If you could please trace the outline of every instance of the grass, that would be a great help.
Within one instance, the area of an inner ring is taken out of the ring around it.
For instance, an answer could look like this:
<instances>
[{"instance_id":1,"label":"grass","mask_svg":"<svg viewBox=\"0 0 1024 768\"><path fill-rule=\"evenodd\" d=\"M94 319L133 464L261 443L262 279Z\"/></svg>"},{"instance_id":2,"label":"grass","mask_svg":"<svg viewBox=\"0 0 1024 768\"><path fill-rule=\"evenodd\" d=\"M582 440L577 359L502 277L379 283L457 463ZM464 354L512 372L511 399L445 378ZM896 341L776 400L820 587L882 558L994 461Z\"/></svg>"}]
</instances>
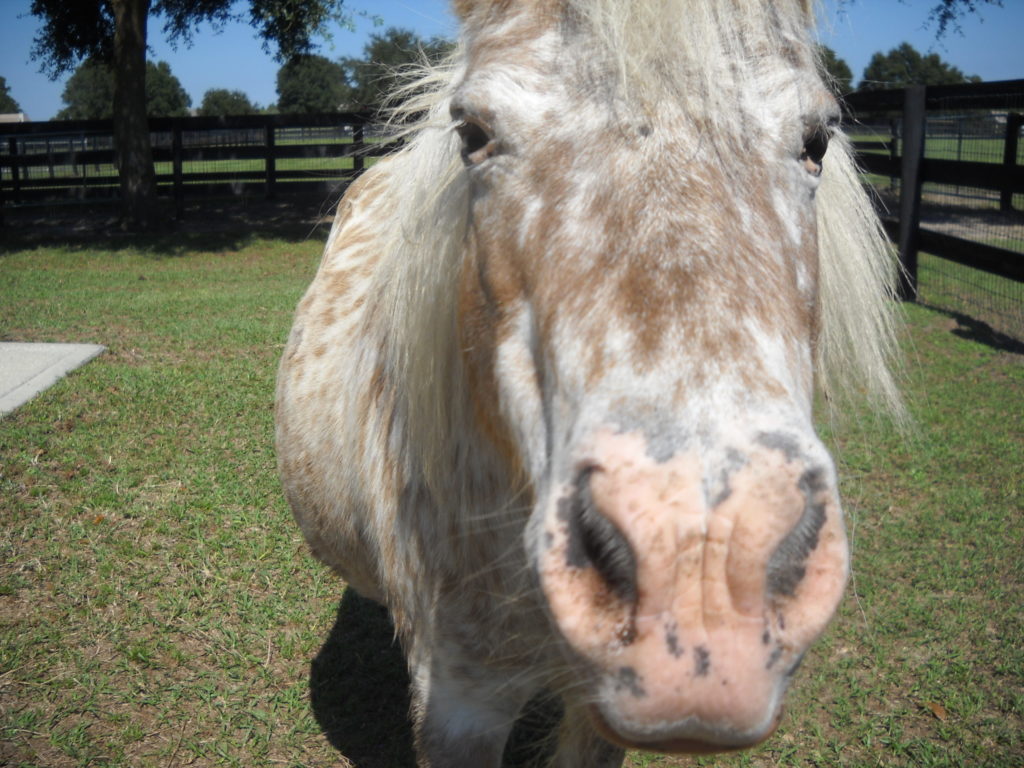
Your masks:
<instances>
[{"instance_id":1,"label":"grass","mask_svg":"<svg viewBox=\"0 0 1024 768\"><path fill-rule=\"evenodd\" d=\"M958 139L956 136L926 136L925 157L932 159L996 163L1002 163L1005 143L1005 138L984 138L965 136ZM849 135L852 141L893 141L889 133L872 133L853 133ZM862 149L864 153L889 155L889 151L882 147ZM1024 164L1024 143L1018 147L1017 164Z\"/></svg>"},{"instance_id":2,"label":"grass","mask_svg":"<svg viewBox=\"0 0 1024 768\"><path fill-rule=\"evenodd\" d=\"M0 424L3 512L1 588L3 732L0 765L72 765L265 764L287 756L315 754L319 730L304 700L312 656L335 609L339 586L305 556L275 482L271 427L273 371L296 302L323 245L316 239L304 242L252 240L226 251L175 253L174 248L44 248L6 254L0 261L2 338L39 341L94 339L110 347L107 354Z\"/></svg>"},{"instance_id":3,"label":"grass","mask_svg":"<svg viewBox=\"0 0 1024 768\"><path fill-rule=\"evenodd\" d=\"M982 242L990 245L1008 250L1014 250L1024 252L1024 232L1018 237L991 237L985 238Z\"/></svg>"},{"instance_id":4,"label":"grass","mask_svg":"<svg viewBox=\"0 0 1024 768\"><path fill-rule=\"evenodd\" d=\"M959 138L952 136L941 137L935 136L928 136L926 142L924 155L928 158L946 160L958 160L979 162L1002 163L1005 143L1005 138L981 138L966 136ZM1024 146L1018 147L1017 160L1018 165L1024 160Z\"/></svg>"},{"instance_id":5,"label":"grass","mask_svg":"<svg viewBox=\"0 0 1024 768\"><path fill-rule=\"evenodd\" d=\"M122 239L56 246L7 246L0 254L0 340L101 342L110 350L0 423L0 766L337 766L410 766L402 671L385 615L351 595L308 555L281 497L274 470L271 410L274 372L295 304L315 268L325 232L313 236L201 238ZM972 338L971 326L921 307L908 307L907 388L917 430L906 438L867 417L821 428L837 453L855 552L854 582L837 620L803 665L781 731L757 750L734 756L696 759L631 754L631 766L1023 765L1024 727L1024 498L1020 469L1024 464L1024 358Z\"/></svg>"},{"instance_id":6,"label":"grass","mask_svg":"<svg viewBox=\"0 0 1024 768\"><path fill-rule=\"evenodd\" d=\"M919 300L924 304L985 323L996 331L1017 339L1024 339L1024 286L1019 282L965 266L924 252L918 255ZM989 241L992 245L1024 251L1024 241L1018 240Z\"/></svg>"}]
</instances>

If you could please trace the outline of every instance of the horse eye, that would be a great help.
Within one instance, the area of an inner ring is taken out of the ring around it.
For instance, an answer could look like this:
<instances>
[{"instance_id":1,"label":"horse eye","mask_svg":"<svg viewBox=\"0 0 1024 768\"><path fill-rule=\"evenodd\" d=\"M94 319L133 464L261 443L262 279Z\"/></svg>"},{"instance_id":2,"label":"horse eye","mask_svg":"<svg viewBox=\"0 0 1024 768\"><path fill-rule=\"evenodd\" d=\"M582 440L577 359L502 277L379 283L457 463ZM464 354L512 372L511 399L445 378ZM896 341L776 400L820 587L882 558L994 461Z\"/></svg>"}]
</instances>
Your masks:
<instances>
[{"instance_id":1,"label":"horse eye","mask_svg":"<svg viewBox=\"0 0 1024 768\"><path fill-rule=\"evenodd\" d=\"M456 131L459 135L462 142L462 159L468 165L480 164L495 152L495 143L493 139L484 127L475 121L466 120L456 126Z\"/></svg>"},{"instance_id":2,"label":"horse eye","mask_svg":"<svg viewBox=\"0 0 1024 768\"><path fill-rule=\"evenodd\" d=\"M822 169L823 158L827 150L830 136L829 129L820 126L812 132L805 140L803 149L800 158L808 172L815 176L820 176Z\"/></svg>"}]
</instances>

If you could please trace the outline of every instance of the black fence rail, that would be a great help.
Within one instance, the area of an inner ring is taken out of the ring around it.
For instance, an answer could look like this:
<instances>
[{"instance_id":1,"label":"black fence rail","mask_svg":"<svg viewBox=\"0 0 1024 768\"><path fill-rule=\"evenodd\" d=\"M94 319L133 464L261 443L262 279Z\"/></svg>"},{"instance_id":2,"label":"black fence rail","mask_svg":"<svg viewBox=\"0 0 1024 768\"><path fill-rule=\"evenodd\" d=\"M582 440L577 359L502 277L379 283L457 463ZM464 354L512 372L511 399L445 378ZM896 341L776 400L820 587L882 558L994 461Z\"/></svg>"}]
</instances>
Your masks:
<instances>
[{"instance_id":1,"label":"black fence rail","mask_svg":"<svg viewBox=\"0 0 1024 768\"><path fill-rule=\"evenodd\" d=\"M867 178L878 195L887 231L898 245L905 276L900 289L904 297L975 317L1019 341L1024 339L1024 144L1019 138L1024 122L1024 80L951 86L919 86L899 90L855 93L846 97L848 128Z\"/></svg>"},{"instance_id":2,"label":"black fence rail","mask_svg":"<svg viewBox=\"0 0 1024 768\"><path fill-rule=\"evenodd\" d=\"M369 112L313 115L266 115L217 118L155 118L150 120L151 141L159 194L173 198L180 213L185 198L200 195L262 195L271 199L281 192L321 192L326 194L355 178L365 167L393 147L375 131ZM17 206L83 201L114 201L120 196L112 123L105 121L60 121L3 125L0 129L0 206Z\"/></svg>"}]
</instances>

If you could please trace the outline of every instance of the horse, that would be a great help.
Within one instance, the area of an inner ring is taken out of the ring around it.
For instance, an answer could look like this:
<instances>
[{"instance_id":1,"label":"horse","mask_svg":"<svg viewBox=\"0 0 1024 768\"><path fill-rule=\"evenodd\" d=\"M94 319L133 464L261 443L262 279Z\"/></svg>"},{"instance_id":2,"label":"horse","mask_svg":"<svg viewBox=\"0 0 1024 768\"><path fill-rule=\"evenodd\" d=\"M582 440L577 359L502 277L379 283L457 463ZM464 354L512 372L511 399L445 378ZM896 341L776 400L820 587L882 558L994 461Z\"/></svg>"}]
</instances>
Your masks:
<instances>
[{"instance_id":1,"label":"horse","mask_svg":"<svg viewBox=\"0 0 1024 768\"><path fill-rule=\"evenodd\" d=\"M814 400L836 410L857 400L899 414L893 262L840 125L840 110L818 65L810 0L454 0L461 38L450 60L427 68L398 109L404 145L353 182L340 202L319 268L298 307L278 372L275 444L284 492L311 551L355 591L388 607L409 667L413 740L420 766L498 766L516 716L542 691L562 702L549 759L558 766L620 766L626 749L697 753L746 748L768 738L779 722L783 696L810 644L822 633L841 600L851 567L833 460L814 430Z\"/></svg>"}]
</instances>

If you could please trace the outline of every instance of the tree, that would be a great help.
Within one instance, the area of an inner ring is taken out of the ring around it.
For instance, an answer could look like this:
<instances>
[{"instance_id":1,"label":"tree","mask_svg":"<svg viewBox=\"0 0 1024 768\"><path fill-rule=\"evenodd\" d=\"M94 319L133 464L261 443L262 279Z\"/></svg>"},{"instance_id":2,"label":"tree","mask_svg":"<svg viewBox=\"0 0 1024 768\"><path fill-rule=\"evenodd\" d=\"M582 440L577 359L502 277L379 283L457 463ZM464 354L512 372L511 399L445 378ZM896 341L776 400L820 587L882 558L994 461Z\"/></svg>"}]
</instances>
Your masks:
<instances>
[{"instance_id":1,"label":"tree","mask_svg":"<svg viewBox=\"0 0 1024 768\"><path fill-rule=\"evenodd\" d=\"M259 113L259 108L251 102L244 92L238 90L218 89L208 89L203 98L198 111L201 116L213 116L242 115Z\"/></svg>"},{"instance_id":2,"label":"tree","mask_svg":"<svg viewBox=\"0 0 1024 768\"><path fill-rule=\"evenodd\" d=\"M113 76L108 65L98 58L90 58L83 62L66 82L61 98L65 105L56 115L57 120L111 119L113 112Z\"/></svg>"},{"instance_id":3,"label":"tree","mask_svg":"<svg viewBox=\"0 0 1024 768\"><path fill-rule=\"evenodd\" d=\"M277 76L278 109L283 114L296 113L303 114L338 111L348 92L344 71L340 65L322 56L309 54L300 54L289 59L279 70Z\"/></svg>"},{"instance_id":4,"label":"tree","mask_svg":"<svg viewBox=\"0 0 1024 768\"><path fill-rule=\"evenodd\" d=\"M155 117L180 117L188 115L191 104L191 99L178 79L172 73L168 63L162 61L155 64L146 61L146 81L145 86L147 115Z\"/></svg>"},{"instance_id":5,"label":"tree","mask_svg":"<svg viewBox=\"0 0 1024 768\"><path fill-rule=\"evenodd\" d=\"M66 106L55 117L59 120L90 119L110 119L113 115L114 87L115 78L110 66L97 58L91 58L82 63L66 83L61 97ZM147 61L145 67L146 114L151 117L186 116L192 100L166 62L153 63Z\"/></svg>"},{"instance_id":6,"label":"tree","mask_svg":"<svg viewBox=\"0 0 1024 768\"><path fill-rule=\"evenodd\" d=\"M22 112L21 108L14 98L10 95L9 88L4 77L0 76L0 114L18 113Z\"/></svg>"},{"instance_id":7,"label":"tree","mask_svg":"<svg viewBox=\"0 0 1024 768\"><path fill-rule=\"evenodd\" d=\"M343 11L344 0L249 0L238 4L231 0L32 0L31 12L43 22L33 42L32 56L53 79L72 70L83 59L96 58L110 65L114 73L113 117L120 178L123 222L130 227L149 228L156 223L156 188L146 111L145 68L148 22L151 14L164 20L163 31L172 42L190 42L193 31L206 22L218 27L235 20L244 20L254 27L268 50L272 44L282 60L311 49L316 36L326 36L330 22L352 28L352 15Z\"/></svg>"},{"instance_id":8,"label":"tree","mask_svg":"<svg viewBox=\"0 0 1024 768\"><path fill-rule=\"evenodd\" d=\"M865 70L859 86L859 90L870 90L905 87L909 85L945 85L981 81L977 76L966 76L962 71L941 59L937 54L933 53L923 56L908 43L904 42L899 47L892 49L886 54L876 51Z\"/></svg>"},{"instance_id":9,"label":"tree","mask_svg":"<svg viewBox=\"0 0 1024 768\"><path fill-rule=\"evenodd\" d=\"M435 62L449 53L454 45L450 41L437 37L425 40L410 30L392 27L381 34L373 34L363 48L363 59L345 58L341 62L351 88L347 99L351 109L376 108L382 106L387 97L401 81L403 69L426 60Z\"/></svg>"},{"instance_id":10,"label":"tree","mask_svg":"<svg viewBox=\"0 0 1024 768\"><path fill-rule=\"evenodd\" d=\"M853 90L852 86L853 74L846 61L838 57L835 51L827 46L821 45L819 48L821 65L828 77L829 85L837 96L846 95Z\"/></svg>"}]
</instances>

